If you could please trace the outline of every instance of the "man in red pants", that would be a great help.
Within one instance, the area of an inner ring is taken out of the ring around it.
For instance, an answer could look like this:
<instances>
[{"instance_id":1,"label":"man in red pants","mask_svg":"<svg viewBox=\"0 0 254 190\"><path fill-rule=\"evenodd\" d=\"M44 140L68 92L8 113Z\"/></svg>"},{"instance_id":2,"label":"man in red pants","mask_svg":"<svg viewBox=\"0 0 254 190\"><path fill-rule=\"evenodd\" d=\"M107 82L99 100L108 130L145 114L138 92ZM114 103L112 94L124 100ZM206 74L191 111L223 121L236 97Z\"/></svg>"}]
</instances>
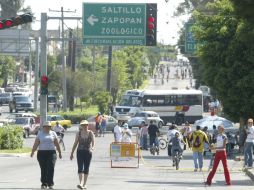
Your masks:
<instances>
[{"instance_id":1,"label":"man in red pants","mask_svg":"<svg viewBox=\"0 0 254 190\"><path fill-rule=\"evenodd\" d=\"M212 170L209 174L207 178L206 184L211 186L212 180L215 174L220 161L222 161L223 166L224 170L224 174L226 182L226 185L231 185L230 175L229 172L227 164L227 158L226 149L227 137L224 133L224 128L221 124L221 126L218 126L218 131L219 133L217 137L216 148L216 152L214 160L214 162Z\"/></svg>"}]
</instances>

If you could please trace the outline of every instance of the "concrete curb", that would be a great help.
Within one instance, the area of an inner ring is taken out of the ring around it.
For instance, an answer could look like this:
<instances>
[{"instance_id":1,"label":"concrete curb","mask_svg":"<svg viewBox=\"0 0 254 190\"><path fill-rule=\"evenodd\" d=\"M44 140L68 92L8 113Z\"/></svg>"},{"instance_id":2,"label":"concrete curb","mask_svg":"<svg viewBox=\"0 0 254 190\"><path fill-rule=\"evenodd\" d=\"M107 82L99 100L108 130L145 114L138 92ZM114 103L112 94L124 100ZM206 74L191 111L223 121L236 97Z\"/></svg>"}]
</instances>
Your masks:
<instances>
[{"instance_id":1,"label":"concrete curb","mask_svg":"<svg viewBox=\"0 0 254 190\"><path fill-rule=\"evenodd\" d=\"M30 155L30 153L0 153L0 157L29 157Z\"/></svg>"}]
</instances>

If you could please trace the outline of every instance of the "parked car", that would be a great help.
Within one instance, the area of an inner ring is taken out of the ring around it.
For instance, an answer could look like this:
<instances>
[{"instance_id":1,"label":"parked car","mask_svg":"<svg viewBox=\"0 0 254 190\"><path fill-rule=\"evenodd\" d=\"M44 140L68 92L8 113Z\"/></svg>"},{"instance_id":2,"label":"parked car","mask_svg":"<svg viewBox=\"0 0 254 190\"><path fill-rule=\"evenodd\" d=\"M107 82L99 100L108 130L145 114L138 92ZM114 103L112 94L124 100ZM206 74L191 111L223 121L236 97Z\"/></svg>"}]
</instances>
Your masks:
<instances>
[{"instance_id":1,"label":"parked car","mask_svg":"<svg viewBox=\"0 0 254 190\"><path fill-rule=\"evenodd\" d=\"M16 91L16 90L18 86L17 84L8 84L5 88L5 92L12 92Z\"/></svg>"},{"instance_id":2,"label":"parked car","mask_svg":"<svg viewBox=\"0 0 254 190\"><path fill-rule=\"evenodd\" d=\"M6 104L10 104L9 103L12 98L12 94L10 93L1 93L0 96L0 105Z\"/></svg>"},{"instance_id":3,"label":"parked car","mask_svg":"<svg viewBox=\"0 0 254 190\"><path fill-rule=\"evenodd\" d=\"M158 114L159 113L157 113L153 111L144 111L140 112L136 113L136 114L133 118L129 119L127 123L128 123L129 127L135 127L140 126L143 121L144 123L149 125L149 124L151 120L155 122L155 123L160 129L164 124L164 122L163 121Z\"/></svg>"},{"instance_id":4,"label":"parked car","mask_svg":"<svg viewBox=\"0 0 254 190\"><path fill-rule=\"evenodd\" d=\"M15 124L22 127L23 129L23 134L24 138L28 138L31 134L37 135L39 130L40 126L35 124L35 121L33 117L17 117L15 120L14 124Z\"/></svg>"},{"instance_id":5,"label":"parked car","mask_svg":"<svg viewBox=\"0 0 254 190\"><path fill-rule=\"evenodd\" d=\"M106 131L112 131L115 126L116 126L118 122L117 121L114 117L106 115L103 116L106 118ZM97 116L92 116L87 119L87 120L89 123L89 129L93 131L94 133L95 131L95 117Z\"/></svg>"},{"instance_id":6,"label":"parked car","mask_svg":"<svg viewBox=\"0 0 254 190\"><path fill-rule=\"evenodd\" d=\"M22 113L14 113L10 114L7 118L4 119L6 120L4 120L6 124L10 123L14 123L16 118L19 117L30 117L34 118L35 122L35 123L39 125L40 123L40 117L35 114L30 112L24 113L20 112Z\"/></svg>"},{"instance_id":7,"label":"parked car","mask_svg":"<svg viewBox=\"0 0 254 190\"><path fill-rule=\"evenodd\" d=\"M32 94L31 90L30 90L27 88L17 87L16 93L17 92L18 92L25 96L29 96L29 98Z\"/></svg>"},{"instance_id":8,"label":"parked car","mask_svg":"<svg viewBox=\"0 0 254 190\"><path fill-rule=\"evenodd\" d=\"M17 112L20 111L26 111L24 112L32 111L33 113L34 109L33 104L31 100L28 96L24 96L20 95L22 96L13 96L11 101L9 103L9 107L10 113L12 113L14 109L16 113Z\"/></svg>"},{"instance_id":9,"label":"parked car","mask_svg":"<svg viewBox=\"0 0 254 190\"><path fill-rule=\"evenodd\" d=\"M62 117L64 116L58 115L48 115L47 117L47 121L50 121L51 122L51 126L53 127L55 126L57 121L58 121L60 125L62 125L65 129L70 128L72 124L71 121L72 120L66 120Z\"/></svg>"}]
</instances>

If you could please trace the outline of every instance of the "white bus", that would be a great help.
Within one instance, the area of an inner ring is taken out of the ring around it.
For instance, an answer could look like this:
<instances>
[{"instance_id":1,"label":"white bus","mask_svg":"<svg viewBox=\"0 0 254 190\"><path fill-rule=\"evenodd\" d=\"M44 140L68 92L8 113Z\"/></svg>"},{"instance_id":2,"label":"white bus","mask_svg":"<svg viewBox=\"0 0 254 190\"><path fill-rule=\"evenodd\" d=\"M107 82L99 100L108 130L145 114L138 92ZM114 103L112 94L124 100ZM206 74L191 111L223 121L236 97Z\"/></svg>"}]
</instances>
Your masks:
<instances>
[{"instance_id":1,"label":"white bus","mask_svg":"<svg viewBox=\"0 0 254 190\"><path fill-rule=\"evenodd\" d=\"M132 117L138 112L143 111L156 111L164 122L164 123L173 122L180 124L187 121L190 123L193 123L197 120L202 118L203 110L203 98L202 91L198 90L190 90L181 89L177 90L130 90L126 91L118 105L115 108L115 113L116 119L126 121Z\"/></svg>"}]
</instances>

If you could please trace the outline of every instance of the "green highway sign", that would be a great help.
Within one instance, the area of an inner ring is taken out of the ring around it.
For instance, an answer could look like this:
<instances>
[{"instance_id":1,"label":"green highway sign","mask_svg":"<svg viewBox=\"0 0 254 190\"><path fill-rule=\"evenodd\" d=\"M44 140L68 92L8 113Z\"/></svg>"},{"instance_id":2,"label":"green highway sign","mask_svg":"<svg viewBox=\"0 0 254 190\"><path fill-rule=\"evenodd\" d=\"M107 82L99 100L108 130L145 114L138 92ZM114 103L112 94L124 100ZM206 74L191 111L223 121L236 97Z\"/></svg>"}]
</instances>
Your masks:
<instances>
[{"instance_id":1,"label":"green highway sign","mask_svg":"<svg viewBox=\"0 0 254 190\"><path fill-rule=\"evenodd\" d=\"M147 31L148 33L147 24L147 12L149 12L150 5L155 5L157 4L133 4L111 3L106 3L102 4L98 3L83 3L83 44L86 45L147 45ZM157 6L156 7L156 13L157 11ZM156 25L153 26L156 27Z\"/></svg>"},{"instance_id":2,"label":"green highway sign","mask_svg":"<svg viewBox=\"0 0 254 190\"><path fill-rule=\"evenodd\" d=\"M197 50L197 41L196 43L191 27L192 29L193 23L191 22L189 22L185 24L185 52L191 54L195 54Z\"/></svg>"}]
</instances>

